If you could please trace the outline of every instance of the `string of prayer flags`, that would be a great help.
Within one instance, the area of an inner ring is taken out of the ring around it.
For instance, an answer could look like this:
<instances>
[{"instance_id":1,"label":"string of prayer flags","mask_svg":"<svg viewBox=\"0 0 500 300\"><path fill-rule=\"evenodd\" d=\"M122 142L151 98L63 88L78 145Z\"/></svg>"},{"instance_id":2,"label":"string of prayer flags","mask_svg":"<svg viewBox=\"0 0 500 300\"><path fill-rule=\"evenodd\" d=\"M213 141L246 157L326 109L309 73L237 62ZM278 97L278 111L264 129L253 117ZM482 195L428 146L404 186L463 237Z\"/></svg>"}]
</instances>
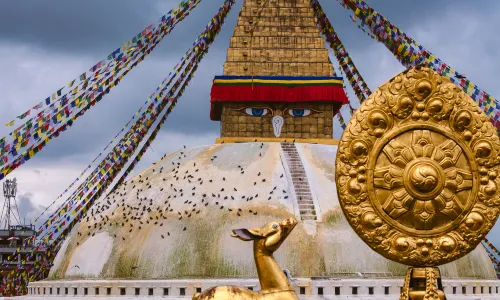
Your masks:
<instances>
[{"instance_id":1,"label":"string of prayer flags","mask_svg":"<svg viewBox=\"0 0 500 300\"><path fill-rule=\"evenodd\" d=\"M142 156L156 136L156 135L168 116L176 105L178 99L181 97L193 76L198 67L198 64L207 52L210 44L205 47L203 47L204 51L197 58L196 64L182 86L176 97L169 100L172 104L167 110L167 112L162 118L146 143L134 160L127 169L121 176L115 186L111 191L110 194L114 192L123 182L130 172L134 169L135 165L139 162ZM222 20L219 25L216 29L216 34L219 32L222 25L225 17L229 12L235 0L227 0L223 6L226 10L222 10L222 14L221 16ZM206 34L206 33L202 33L195 43L196 45ZM214 18L207 28L214 25L213 21L217 18ZM215 35L213 35L213 38L207 41L211 43L215 39ZM189 65L185 69L190 69ZM221 10L218 11L221 13Z\"/></svg>"},{"instance_id":2,"label":"string of prayer flags","mask_svg":"<svg viewBox=\"0 0 500 300\"><path fill-rule=\"evenodd\" d=\"M347 91L345 94L348 100L348 104L350 111L351 117L353 116L356 111L357 110L353 107L348 95ZM346 86L344 77L342 73L342 69L340 65L339 67L339 70L340 74L343 79L343 85L344 91L346 90Z\"/></svg>"},{"instance_id":3,"label":"string of prayer flags","mask_svg":"<svg viewBox=\"0 0 500 300\"><path fill-rule=\"evenodd\" d=\"M217 18L212 19L211 24L202 34L200 38L197 39L197 43L193 48L195 49L196 59L191 59L191 61L186 68L184 74L190 67L195 62L199 62L204 55L208 50L208 46L215 37L220 30L220 26L221 28L224 18L219 16L220 15L224 16L228 13L234 2L234 0L227 0L223 7L224 9L220 11ZM175 106L175 102L170 101L174 91L179 88L181 82L186 78L183 74L173 86L169 93L164 97L160 107L162 110L164 106L170 102ZM90 200L88 195L80 205L81 207ZM120 172L120 170L113 169L115 171L111 174L114 176ZM58 228L58 224L53 224L52 229ZM181 87L182 92L187 84L187 79L185 85ZM146 122L149 127L153 122ZM96 194L95 187L91 194ZM78 215L78 211L73 210L74 214ZM130 155L127 155L125 158L126 161ZM97 191L104 186L100 185ZM77 196L76 198L77 200L82 197ZM120 166L123 160L120 160ZM142 135L138 135L136 136L142 137ZM133 143L134 146L137 143Z\"/></svg>"},{"instance_id":4,"label":"string of prayer flags","mask_svg":"<svg viewBox=\"0 0 500 300\"><path fill-rule=\"evenodd\" d=\"M92 161L62 193L48 206L45 209L35 220L34 223L42 217L53 204L55 204L58 199L62 198L64 194L71 190L76 183L80 181L84 174L91 168L93 163L106 151L109 146L115 143L117 139L124 131L136 117L142 111L146 104L150 102L154 95L154 94L150 97L148 99L122 128L104 148ZM70 199L77 193L81 191L78 188L69 198ZM62 205L58 208L60 209L63 207ZM88 177L92 177L91 173ZM59 212L57 211L54 213L56 214ZM46 221L44 225L47 223Z\"/></svg>"},{"instance_id":5,"label":"string of prayer flags","mask_svg":"<svg viewBox=\"0 0 500 300\"><path fill-rule=\"evenodd\" d=\"M312 0L311 5L315 14L317 26L320 28L323 35L332 48L337 59L349 82L361 104L371 93L371 92L360 73L355 66L347 51L338 36L321 6L317 0Z\"/></svg>"},{"instance_id":6,"label":"string of prayer flags","mask_svg":"<svg viewBox=\"0 0 500 300\"><path fill-rule=\"evenodd\" d=\"M114 179L117 174L119 174L124 165L133 154L142 141L151 126L158 115L158 112L162 111L168 101L163 101L159 106L155 107L152 103L147 111L135 122L134 127L129 131L139 133L141 134L134 134L130 140L127 136L121 139L126 142L128 146L127 152L110 167L108 172L102 174L102 178L93 186L92 186L84 193L77 195L72 202L75 203L80 200L83 200L75 207L69 207L67 211L63 211L63 216L58 215L53 220L52 227L41 228L39 238L42 238L53 233L66 232L68 228L61 230L61 224L66 218L69 222L68 215L69 212L74 217L73 221L78 220L84 211L83 208L91 206L97 198L96 195L100 195ZM182 75L178 82L184 79ZM177 88L179 84L175 84L174 87ZM90 189L90 191L85 197L85 195Z\"/></svg>"},{"instance_id":7,"label":"string of prayer flags","mask_svg":"<svg viewBox=\"0 0 500 300\"><path fill-rule=\"evenodd\" d=\"M47 142L53 138L59 136L59 133L70 127L75 120L102 99L103 96L108 93L111 88L117 85L120 80L134 67L145 58L168 33L181 21L189 14L189 10L193 8L200 0L195 1L187 1L193 5L187 7L180 17L176 18L168 29L166 23L162 23L160 27L154 29L156 36L141 48L135 50L127 55L123 55L124 60L120 61L114 69L118 71L125 69L123 74L116 76L119 78L113 78L114 74L110 74L105 81L101 78L101 82L108 82L110 86L104 87L101 85L95 84L82 95L72 102L66 101L62 103L67 105L59 107L43 117L49 121L46 121L45 127L36 127L34 130L19 138L20 142L0 159L0 167L4 166L0 171L0 180L15 169L26 162L43 149ZM23 152L20 148L33 145ZM130 66L127 65L136 57L136 61ZM98 77L98 72L92 78ZM79 108L81 110L73 114ZM61 126L56 129L59 124Z\"/></svg>"},{"instance_id":8,"label":"string of prayer flags","mask_svg":"<svg viewBox=\"0 0 500 300\"><path fill-rule=\"evenodd\" d=\"M500 275L500 261L492 252L489 248L484 245L484 240L483 243L484 249L485 249L487 254L490 259L497 274L497 276Z\"/></svg>"},{"instance_id":9,"label":"string of prayer flags","mask_svg":"<svg viewBox=\"0 0 500 300\"><path fill-rule=\"evenodd\" d=\"M489 257L492 262L496 272L497 272L497 276L500 280L500 251L486 238L484 238L483 243L483 245Z\"/></svg>"},{"instance_id":10,"label":"string of prayer flags","mask_svg":"<svg viewBox=\"0 0 500 300\"><path fill-rule=\"evenodd\" d=\"M47 220L42 227L45 225L45 230L50 224L50 222L55 222L58 218L65 217L64 212L70 210L72 204L81 199L87 191L91 190L94 185L102 181L103 178L107 176L109 172L113 172L112 166L121 160L123 155L126 154L130 145L127 141L141 135L144 128L140 127L144 124L144 118L152 118L151 113L151 108L154 106L150 106L135 123L125 136L123 136L120 141L108 154L95 169L70 197L66 202L65 205L60 207L61 209L56 212L52 215L52 219ZM63 210L63 215L59 214Z\"/></svg>"},{"instance_id":11,"label":"string of prayer flags","mask_svg":"<svg viewBox=\"0 0 500 300\"><path fill-rule=\"evenodd\" d=\"M206 36L211 36L215 37L215 34L213 33L213 29L210 28L213 27L214 22L213 21L217 19L213 19L210 26L208 26L206 32L202 34L200 39L199 37L197 40L197 44L198 43L202 41L213 40L213 38L211 39L203 38ZM199 49L203 48L208 50L208 47L200 47L199 45L195 45L194 47L196 53L199 53ZM173 88L177 88L182 80L184 80L184 76L181 76L181 77L173 87ZM192 58L190 63L186 69L190 69L193 62ZM165 98L171 98L172 92L169 92ZM168 103L169 100L167 99L165 103L164 104ZM216 29L218 30L214 32L217 33L219 29ZM218 25L219 22L214 23ZM163 91L159 94L162 94L164 90L161 90ZM119 172L115 172L116 175ZM197 59L200 60L201 58ZM162 81L165 82L166 80Z\"/></svg>"},{"instance_id":12,"label":"string of prayer flags","mask_svg":"<svg viewBox=\"0 0 500 300\"><path fill-rule=\"evenodd\" d=\"M487 246L488 245L489 249L490 247L491 249L495 254L495 255L499 256L500 259L500 251L486 238L485 237L484 242Z\"/></svg>"},{"instance_id":13,"label":"string of prayer flags","mask_svg":"<svg viewBox=\"0 0 500 300\"><path fill-rule=\"evenodd\" d=\"M500 131L500 104L497 100L466 78L463 74L458 72L453 68L442 61L428 50L414 40L392 23L369 6L362 0L337 0L342 6L354 12L354 18L360 20L362 28L365 28L375 36L376 40L384 44L403 65L407 67L411 67L422 64L426 65L431 68L439 74L449 79L458 86L474 100L490 119L493 125Z\"/></svg>"},{"instance_id":14,"label":"string of prayer flags","mask_svg":"<svg viewBox=\"0 0 500 300\"><path fill-rule=\"evenodd\" d=\"M153 100L156 102L164 91L166 87L168 87L174 78L170 76L173 74L178 74L182 69L187 61L187 57L188 57L193 53L194 49L190 48L184 55L181 59L182 63L178 63L169 74L162 82L158 88L152 94L144 104L127 123L107 146L97 156L86 168L61 195L38 216L35 221L39 219L61 196L68 191L78 182L85 172L91 168L92 163L94 163L102 154L128 126L133 119L140 113L144 106ZM74 191L67 201L73 198L77 193L81 191L81 186L78 189ZM64 209L63 207L67 208L67 204L65 201L65 206L61 205L57 211L53 215L57 215L60 209ZM195 45L203 38L203 34L192 44ZM47 226L47 224L51 219L50 217L42 226ZM161 92L156 96L155 95L161 88ZM93 174L88 175L89 178L93 176ZM169 77L170 79L166 84L166 82ZM54 222L55 218L51 221Z\"/></svg>"},{"instance_id":15,"label":"string of prayer flags","mask_svg":"<svg viewBox=\"0 0 500 300\"><path fill-rule=\"evenodd\" d=\"M355 114L356 110L357 109L353 108L351 104L349 102L349 107L351 116L353 116Z\"/></svg>"},{"instance_id":16,"label":"string of prayer flags","mask_svg":"<svg viewBox=\"0 0 500 300\"><path fill-rule=\"evenodd\" d=\"M37 110L44 109L33 118L28 121L39 125L32 131L28 131L24 123L9 135L14 142L21 135L22 137L21 141L26 145L31 145L35 142L40 142L40 137L43 132L35 130L39 128L49 131L55 126L69 121L71 115L77 111L86 102L93 100L97 93L102 93L106 86L110 87L114 86L113 81L121 75L117 74L123 69L128 67L128 63L135 59L148 55L154 48L154 46L173 30L178 23L188 16L190 11L196 7L202 0L187 0L180 3L179 7L171 11L168 17L169 22L161 22L155 27L150 26L146 27L147 31L147 35L143 36L144 29L138 36L134 37L138 46L134 45L124 53L120 51L113 51L112 60L106 64L103 60L90 69L96 70L95 74L88 76L86 72L80 75L80 83L74 88L66 93L60 98L56 100L57 96L62 94L64 87L60 89L50 97L36 105ZM9 157L0 159L4 161L0 166L7 164L14 159L17 155L10 155ZM19 119L23 119L31 113L28 111L18 117ZM15 120L4 125L9 126L15 126ZM72 87L76 80L72 80L67 86ZM22 147L15 147L14 149L18 154ZM34 133L38 133L38 138L34 138ZM95 66L101 66L100 70ZM81 94L77 96L78 92L82 92ZM91 87L87 89L90 83Z\"/></svg>"},{"instance_id":17,"label":"string of prayer flags","mask_svg":"<svg viewBox=\"0 0 500 300\"><path fill-rule=\"evenodd\" d=\"M339 121L340 125L344 131L346 128L346 124L344 119L340 111L338 111L336 115Z\"/></svg>"}]
</instances>

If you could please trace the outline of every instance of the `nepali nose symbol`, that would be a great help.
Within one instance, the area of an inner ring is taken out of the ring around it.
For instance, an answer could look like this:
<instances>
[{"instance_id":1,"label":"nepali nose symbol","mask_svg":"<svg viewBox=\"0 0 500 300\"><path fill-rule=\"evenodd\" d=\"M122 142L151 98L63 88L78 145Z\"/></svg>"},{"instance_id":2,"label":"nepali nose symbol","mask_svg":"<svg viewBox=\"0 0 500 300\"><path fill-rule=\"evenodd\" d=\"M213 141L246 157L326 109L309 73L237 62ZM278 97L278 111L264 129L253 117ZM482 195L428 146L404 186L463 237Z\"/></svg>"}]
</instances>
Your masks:
<instances>
[{"instance_id":1,"label":"nepali nose symbol","mask_svg":"<svg viewBox=\"0 0 500 300\"><path fill-rule=\"evenodd\" d=\"M284 124L284 118L281 116L274 116L272 120L273 130L274 128L274 133L276 137L280 137L283 124Z\"/></svg>"}]
</instances>

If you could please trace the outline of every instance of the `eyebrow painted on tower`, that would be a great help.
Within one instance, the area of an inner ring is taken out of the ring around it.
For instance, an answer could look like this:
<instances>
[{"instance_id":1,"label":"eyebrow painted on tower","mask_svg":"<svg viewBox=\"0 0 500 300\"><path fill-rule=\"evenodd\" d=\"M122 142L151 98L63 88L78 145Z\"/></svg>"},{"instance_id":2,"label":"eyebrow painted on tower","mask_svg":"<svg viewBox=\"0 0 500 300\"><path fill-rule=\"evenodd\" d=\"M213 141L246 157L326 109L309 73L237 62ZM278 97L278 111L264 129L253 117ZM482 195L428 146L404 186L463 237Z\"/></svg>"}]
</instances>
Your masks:
<instances>
[{"instance_id":1,"label":"eyebrow painted on tower","mask_svg":"<svg viewBox=\"0 0 500 300\"><path fill-rule=\"evenodd\" d=\"M316 24L313 11L308 0L245 0L240 12L224 65L224 75L215 77L211 92L211 119L221 122L221 137L216 142L283 141L293 139L297 142L303 142L329 144L333 144L333 117L343 104L348 103L341 77L336 77L324 41Z\"/></svg>"}]
</instances>

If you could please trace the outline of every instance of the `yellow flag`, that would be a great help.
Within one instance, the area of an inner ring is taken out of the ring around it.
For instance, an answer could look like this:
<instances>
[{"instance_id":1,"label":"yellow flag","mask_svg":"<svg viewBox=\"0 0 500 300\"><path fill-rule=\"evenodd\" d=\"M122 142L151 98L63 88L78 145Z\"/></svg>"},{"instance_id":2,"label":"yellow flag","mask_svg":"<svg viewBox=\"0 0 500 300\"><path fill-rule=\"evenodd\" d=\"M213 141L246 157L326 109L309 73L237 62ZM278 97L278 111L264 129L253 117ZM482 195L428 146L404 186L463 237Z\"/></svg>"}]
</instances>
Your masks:
<instances>
[{"instance_id":1,"label":"yellow flag","mask_svg":"<svg viewBox=\"0 0 500 300\"><path fill-rule=\"evenodd\" d=\"M15 122L15 120L13 120L5 124L5 126L14 126Z\"/></svg>"}]
</instances>

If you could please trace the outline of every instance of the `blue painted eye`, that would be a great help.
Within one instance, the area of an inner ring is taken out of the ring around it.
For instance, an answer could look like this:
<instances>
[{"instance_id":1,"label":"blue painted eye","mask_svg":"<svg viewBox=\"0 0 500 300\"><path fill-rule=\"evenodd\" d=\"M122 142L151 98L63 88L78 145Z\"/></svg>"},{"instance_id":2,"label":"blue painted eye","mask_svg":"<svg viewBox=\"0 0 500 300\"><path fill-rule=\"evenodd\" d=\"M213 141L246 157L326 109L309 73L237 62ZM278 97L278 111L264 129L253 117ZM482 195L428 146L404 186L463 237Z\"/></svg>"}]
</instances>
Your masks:
<instances>
[{"instance_id":1,"label":"blue painted eye","mask_svg":"<svg viewBox=\"0 0 500 300\"><path fill-rule=\"evenodd\" d=\"M246 114L253 116L263 116L268 114L269 113L269 109L265 108L246 108L245 111Z\"/></svg>"},{"instance_id":2,"label":"blue painted eye","mask_svg":"<svg viewBox=\"0 0 500 300\"><path fill-rule=\"evenodd\" d=\"M288 111L291 116L296 117L303 117L307 116L311 114L311 110L309 109L289 109Z\"/></svg>"}]
</instances>

